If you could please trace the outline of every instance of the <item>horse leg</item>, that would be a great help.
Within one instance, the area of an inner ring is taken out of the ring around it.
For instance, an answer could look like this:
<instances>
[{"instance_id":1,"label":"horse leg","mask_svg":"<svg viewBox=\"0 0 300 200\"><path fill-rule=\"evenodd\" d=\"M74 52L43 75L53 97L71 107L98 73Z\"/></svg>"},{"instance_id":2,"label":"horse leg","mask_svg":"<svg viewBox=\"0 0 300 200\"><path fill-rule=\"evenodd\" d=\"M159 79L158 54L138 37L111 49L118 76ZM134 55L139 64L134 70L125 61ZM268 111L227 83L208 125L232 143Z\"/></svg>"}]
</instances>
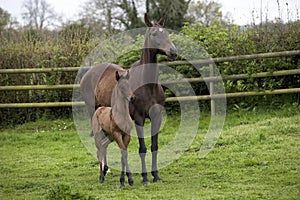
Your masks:
<instances>
[{"instance_id":1,"label":"horse leg","mask_svg":"<svg viewBox=\"0 0 300 200\"><path fill-rule=\"evenodd\" d=\"M135 124L139 142L139 154L141 159L142 169L142 174L141 174L143 178L142 183L143 184L150 184L150 180L149 182L147 175L146 164L145 159L147 150L144 139L144 131L143 126L142 126Z\"/></svg>"},{"instance_id":2,"label":"horse leg","mask_svg":"<svg viewBox=\"0 0 300 200\"><path fill-rule=\"evenodd\" d=\"M152 161L152 169L151 173L153 177L153 181L156 182L162 182L162 181L158 175L157 162L158 144L158 135L162 120L162 106L158 104L157 104L153 106L152 106L149 112L149 114L151 121L151 143Z\"/></svg>"},{"instance_id":3,"label":"horse leg","mask_svg":"<svg viewBox=\"0 0 300 200\"><path fill-rule=\"evenodd\" d=\"M122 170L120 178L120 188L124 188L125 186L125 174L123 170ZM122 164L122 169L123 167L123 162Z\"/></svg>"}]
</instances>

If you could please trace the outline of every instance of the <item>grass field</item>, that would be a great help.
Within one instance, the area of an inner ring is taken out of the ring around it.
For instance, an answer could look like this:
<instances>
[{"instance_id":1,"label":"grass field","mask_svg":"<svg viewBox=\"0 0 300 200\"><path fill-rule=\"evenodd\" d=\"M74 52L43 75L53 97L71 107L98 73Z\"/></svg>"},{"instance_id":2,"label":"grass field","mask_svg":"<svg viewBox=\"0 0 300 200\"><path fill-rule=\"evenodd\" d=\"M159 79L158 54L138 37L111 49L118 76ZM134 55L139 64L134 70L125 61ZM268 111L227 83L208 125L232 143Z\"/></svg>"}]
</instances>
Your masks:
<instances>
[{"instance_id":1,"label":"grass field","mask_svg":"<svg viewBox=\"0 0 300 200\"><path fill-rule=\"evenodd\" d=\"M274 109L260 109L249 111L239 110L227 114L223 132L214 149L204 159L199 159L200 137L196 136L193 143L180 158L159 171L164 183L153 183L149 185L141 185L141 175L133 174L135 183L132 187L127 184L124 189L119 189L119 171L112 169L103 185L98 184L98 163L94 156L90 154L82 144L71 120L41 121L23 124L12 129L2 130L0 134L0 199L116 199L265 199L300 199L300 155L299 151L300 133L300 105L289 105ZM206 112L200 122L199 130L206 131L210 118ZM171 121L170 128L177 125L178 117L170 117ZM160 135L160 141L164 141L164 134L168 135L167 130L163 130ZM131 148L137 145L137 141L132 141Z\"/></svg>"}]
</instances>

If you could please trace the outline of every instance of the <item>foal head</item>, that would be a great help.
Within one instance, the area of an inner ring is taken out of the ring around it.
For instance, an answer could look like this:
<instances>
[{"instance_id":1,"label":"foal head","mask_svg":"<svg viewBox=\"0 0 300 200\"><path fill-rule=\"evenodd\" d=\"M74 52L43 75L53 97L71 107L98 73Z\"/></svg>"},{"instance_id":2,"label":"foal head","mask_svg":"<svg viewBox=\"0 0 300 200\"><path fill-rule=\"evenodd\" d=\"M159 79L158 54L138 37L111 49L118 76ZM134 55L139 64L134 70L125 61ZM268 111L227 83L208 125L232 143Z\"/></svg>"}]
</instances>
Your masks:
<instances>
[{"instance_id":1,"label":"foal head","mask_svg":"<svg viewBox=\"0 0 300 200\"><path fill-rule=\"evenodd\" d=\"M120 75L118 71L116 71L116 76L117 84L115 89L116 89L119 94L117 98L122 98L122 100L129 101L127 102L131 103L135 100L135 96L132 91L128 81L130 76L128 70L125 75Z\"/></svg>"},{"instance_id":2,"label":"foal head","mask_svg":"<svg viewBox=\"0 0 300 200\"><path fill-rule=\"evenodd\" d=\"M165 22L165 18L161 18L158 22L153 24L149 19L147 15L148 14L145 14L144 19L147 26L148 27L145 36L145 41L144 48L154 49L157 50L157 53L165 55L167 55L170 60L175 60L177 56L178 52L175 46L172 42L169 37L169 32L165 29L163 27Z\"/></svg>"}]
</instances>

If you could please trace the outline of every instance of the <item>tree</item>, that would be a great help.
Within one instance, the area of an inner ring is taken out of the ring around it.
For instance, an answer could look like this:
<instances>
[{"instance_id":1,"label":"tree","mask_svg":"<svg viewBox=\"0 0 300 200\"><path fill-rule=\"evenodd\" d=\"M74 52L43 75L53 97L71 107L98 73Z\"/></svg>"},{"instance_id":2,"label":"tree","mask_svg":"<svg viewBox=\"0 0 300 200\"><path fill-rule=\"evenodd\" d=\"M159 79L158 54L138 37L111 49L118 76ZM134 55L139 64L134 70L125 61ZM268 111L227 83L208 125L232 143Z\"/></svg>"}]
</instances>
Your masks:
<instances>
[{"instance_id":1,"label":"tree","mask_svg":"<svg viewBox=\"0 0 300 200\"><path fill-rule=\"evenodd\" d=\"M150 18L159 20L162 16L165 16L166 20L165 26L171 29L178 30L180 30L183 25L185 20L184 17L187 13L188 8L191 1L192 0L147 0L146 3L146 12L149 14Z\"/></svg>"},{"instance_id":2,"label":"tree","mask_svg":"<svg viewBox=\"0 0 300 200\"><path fill-rule=\"evenodd\" d=\"M146 8L146 11L149 15L151 19L159 20L161 17L165 16L167 20L165 26L171 29L180 30L184 23L185 19L184 17L187 13L188 6L191 0L145 0L147 1L139 0L90 0L85 3L84 7L83 12L80 16L84 16L84 21L94 24L98 23L98 26L104 27L102 29L107 32L111 32L115 29L120 30L137 28L144 27L143 16L145 11L141 11Z\"/></svg>"},{"instance_id":3,"label":"tree","mask_svg":"<svg viewBox=\"0 0 300 200\"><path fill-rule=\"evenodd\" d=\"M89 0L82 5L82 12L81 10L79 14L80 16L80 21L84 23L94 30L93 31L98 33L98 32L102 33L103 32L111 32L112 29L111 14L112 5L110 4L114 2L114 0L111 1L107 0Z\"/></svg>"},{"instance_id":4,"label":"tree","mask_svg":"<svg viewBox=\"0 0 300 200\"><path fill-rule=\"evenodd\" d=\"M0 9L0 31L1 33L4 29L9 28L10 28L14 25L18 24L18 22L10 16L12 15L3 9L1 7Z\"/></svg>"},{"instance_id":5,"label":"tree","mask_svg":"<svg viewBox=\"0 0 300 200\"><path fill-rule=\"evenodd\" d=\"M24 10L22 14L23 18L26 22L29 27L41 30L42 29L48 26L53 25L55 21L59 18L52 7L45 1L47 0L26 0L23 2L23 6Z\"/></svg>"},{"instance_id":6,"label":"tree","mask_svg":"<svg viewBox=\"0 0 300 200\"><path fill-rule=\"evenodd\" d=\"M134 28L141 27L143 24L141 20L138 16L138 11L137 4L140 4L141 0L88 0L83 6L83 11L79 14L82 16L81 20L84 21L96 31L103 31L107 33L111 33L115 30L130 29Z\"/></svg>"},{"instance_id":7,"label":"tree","mask_svg":"<svg viewBox=\"0 0 300 200\"><path fill-rule=\"evenodd\" d=\"M10 14L6 11L1 8L0 9L0 31L4 29L9 23L10 19Z\"/></svg>"},{"instance_id":8,"label":"tree","mask_svg":"<svg viewBox=\"0 0 300 200\"><path fill-rule=\"evenodd\" d=\"M127 29L139 28L140 27L144 25L144 24L140 18L138 16L138 12L136 4L137 0L136 2L133 0L122 0L117 6L124 11L125 11L126 15L120 15L115 18L120 21L125 27Z\"/></svg>"},{"instance_id":9,"label":"tree","mask_svg":"<svg viewBox=\"0 0 300 200\"><path fill-rule=\"evenodd\" d=\"M206 27L210 26L211 25L216 21L224 23L225 19L221 10L222 5L219 3L215 1L201 0L203 1L192 2L189 7L187 17L187 21L192 22L198 21L199 22Z\"/></svg>"}]
</instances>

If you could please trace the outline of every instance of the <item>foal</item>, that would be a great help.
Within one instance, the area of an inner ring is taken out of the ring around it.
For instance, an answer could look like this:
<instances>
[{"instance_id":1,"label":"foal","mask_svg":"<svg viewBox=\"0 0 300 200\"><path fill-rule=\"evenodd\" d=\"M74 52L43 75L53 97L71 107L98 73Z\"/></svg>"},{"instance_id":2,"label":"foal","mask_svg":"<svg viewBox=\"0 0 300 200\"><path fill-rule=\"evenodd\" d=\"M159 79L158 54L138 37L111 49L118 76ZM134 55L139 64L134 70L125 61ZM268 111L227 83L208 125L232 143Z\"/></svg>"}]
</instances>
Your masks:
<instances>
[{"instance_id":1,"label":"foal","mask_svg":"<svg viewBox=\"0 0 300 200\"><path fill-rule=\"evenodd\" d=\"M122 168L120 180L120 187L124 187L125 177L125 166L129 185L133 185L133 181L130 170L128 165L127 154L127 147L130 141L130 132L132 128L132 120L129 113L129 103L134 101L135 98L128 82L129 77L129 73L127 71L125 75L120 75L117 70L115 73L116 77L117 83L113 91L112 98L112 107L106 107L104 106L100 107L96 110L92 119L92 125L96 147L97 147L97 156L100 163L100 177L99 179L100 183L104 183L104 177L108 169L106 156L108 144L114 140L116 141L121 151L121 158ZM104 169L102 168L104 163Z\"/></svg>"}]
</instances>

